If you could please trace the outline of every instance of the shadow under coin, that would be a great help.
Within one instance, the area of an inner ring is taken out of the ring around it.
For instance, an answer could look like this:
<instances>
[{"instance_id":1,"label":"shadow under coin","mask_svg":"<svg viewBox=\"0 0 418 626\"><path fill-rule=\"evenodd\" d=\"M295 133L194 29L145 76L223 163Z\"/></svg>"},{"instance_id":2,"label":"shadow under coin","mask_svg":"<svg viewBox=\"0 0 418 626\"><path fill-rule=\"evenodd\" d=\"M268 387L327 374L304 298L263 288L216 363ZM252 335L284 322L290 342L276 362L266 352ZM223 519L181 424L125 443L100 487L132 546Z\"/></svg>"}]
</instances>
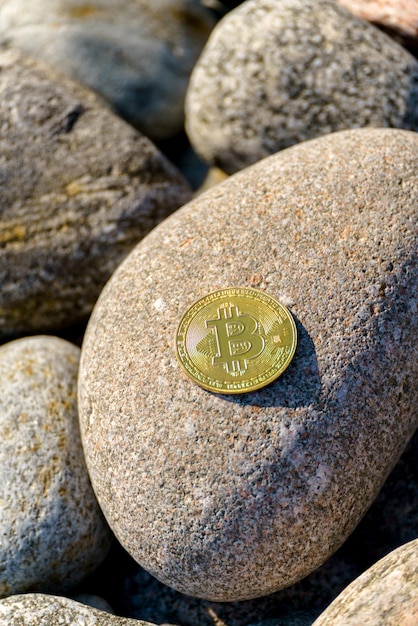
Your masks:
<instances>
[{"instance_id":1,"label":"shadow under coin","mask_svg":"<svg viewBox=\"0 0 418 626\"><path fill-rule=\"evenodd\" d=\"M312 339L306 329L296 316L292 313L297 329L297 345L295 354L290 364L283 374L270 384L256 391L239 394L216 394L223 400L241 405L249 405L263 407L282 407L297 408L304 407L318 403L321 395L321 383L315 347Z\"/></svg>"}]
</instances>

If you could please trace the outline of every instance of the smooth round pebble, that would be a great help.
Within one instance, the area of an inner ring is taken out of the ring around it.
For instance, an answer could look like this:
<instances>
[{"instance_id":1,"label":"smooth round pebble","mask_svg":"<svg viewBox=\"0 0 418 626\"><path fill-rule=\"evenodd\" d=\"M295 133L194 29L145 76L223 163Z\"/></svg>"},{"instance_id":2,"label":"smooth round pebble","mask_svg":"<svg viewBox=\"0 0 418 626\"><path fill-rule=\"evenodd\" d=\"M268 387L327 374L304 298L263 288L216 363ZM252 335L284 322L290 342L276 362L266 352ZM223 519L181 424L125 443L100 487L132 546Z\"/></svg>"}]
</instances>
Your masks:
<instances>
[{"instance_id":1,"label":"smooth round pebble","mask_svg":"<svg viewBox=\"0 0 418 626\"><path fill-rule=\"evenodd\" d=\"M191 191L178 172L149 141L108 111L92 93L57 75L47 67L23 57L15 50L0 51L0 125L1 201L3 208L0 219L0 338L50 330L77 323L87 318L104 284L118 264L142 237L167 215L190 199Z\"/></svg>"},{"instance_id":2,"label":"smooth round pebble","mask_svg":"<svg viewBox=\"0 0 418 626\"><path fill-rule=\"evenodd\" d=\"M0 626L49 626L53 625L60 626L155 626L147 622L115 616L97 609L89 607L67 598L56 596L35 593L8 597L0 601Z\"/></svg>"},{"instance_id":3,"label":"smooth round pebble","mask_svg":"<svg viewBox=\"0 0 418 626\"><path fill-rule=\"evenodd\" d=\"M357 626L361 624L365 626L414 626L418 621L418 538L392 552L379 561L347 587L322 614L315 622L313 626Z\"/></svg>"},{"instance_id":4,"label":"smooth round pebble","mask_svg":"<svg viewBox=\"0 0 418 626\"><path fill-rule=\"evenodd\" d=\"M194 199L150 233L119 267L103 291L91 317L83 345L79 379L80 424L86 459L95 491L109 524L126 550L150 573L181 592L212 600L232 601L265 595L296 582L323 563L349 535L369 507L417 426L418 377L418 273L417 252L418 134L388 129L362 129L337 133L290 148L234 176ZM296 321L299 343L292 363L278 381L254 393L222 397L203 390L183 373L175 357L175 333L181 317L192 303L208 293L230 286L250 286L264 290L290 309Z\"/></svg>"},{"instance_id":5,"label":"smooth round pebble","mask_svg":"<svg viewBox=\"0 0 418 626\"><path fill-rule=\"evenodd\" d=\"M65 590L78 583L104 559L110 547L111 536L103 518L89 481L82 450L79 431L76 392L77 375L80 349L68 342L54 337L42 336L22 339L3 345L0 349L0 504L0 596L34 590Z\"/></svg>"},{"instance_id":6,"label":"smooth round pebble","mask_svg":"<svg viewBox=\"0 0 418 626\"><path fill-rule=\"evenodd\" d=\"M195 150L205 159L228 173L232 173L284 148L308 139L343 129L362 127L396 127L418 130L418 63L404 48L367 22L360 20L332 0L248 0L221 20L214 30L193 71L186 100L186 128Z\"/></svg>"},{"instance_id":7,"label":"smooth round pebble","mask_svg":"<svg viewBox=\"0 0 418 626\"><path fill-rule=\"evenodd\" d=\"M191 71L215 23L215 18L196 0L136 0L93 0L87 4L78 0L32 0L29 4L24 0L2 0L0 10L0 43L18 47L35 58L48 63L71 78L76 79L103 96L120 115L153 140L162 140L182 131L184 120L184 99Z\"/></svg>"}]
</instances>

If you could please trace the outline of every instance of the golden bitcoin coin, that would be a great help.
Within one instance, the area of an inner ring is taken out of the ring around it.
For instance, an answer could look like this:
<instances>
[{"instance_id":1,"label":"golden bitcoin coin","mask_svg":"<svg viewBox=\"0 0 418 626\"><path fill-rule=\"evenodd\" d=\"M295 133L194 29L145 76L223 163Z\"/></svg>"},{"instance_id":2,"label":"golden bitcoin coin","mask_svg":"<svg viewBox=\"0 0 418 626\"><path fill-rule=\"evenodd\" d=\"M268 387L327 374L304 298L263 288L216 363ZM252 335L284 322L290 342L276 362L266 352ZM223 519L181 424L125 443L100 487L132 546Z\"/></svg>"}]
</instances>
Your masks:
<instances>
[{"instance_id":1,"label":"golden bitcoin coin","mask_svg":"<svg viewBox=\"0 0 418 626\"><path fill-rule=\"evenodd\" d=\"M190 378L203 388L217 393L236 394L257 390L273 381L285 371L292 359L296 348L297 334L294 320L288 309L259 289L235 287L220 290L210 293L193 304L182 317L176 335L176 350L179 363Z\"/></svg>"}]
</instances>

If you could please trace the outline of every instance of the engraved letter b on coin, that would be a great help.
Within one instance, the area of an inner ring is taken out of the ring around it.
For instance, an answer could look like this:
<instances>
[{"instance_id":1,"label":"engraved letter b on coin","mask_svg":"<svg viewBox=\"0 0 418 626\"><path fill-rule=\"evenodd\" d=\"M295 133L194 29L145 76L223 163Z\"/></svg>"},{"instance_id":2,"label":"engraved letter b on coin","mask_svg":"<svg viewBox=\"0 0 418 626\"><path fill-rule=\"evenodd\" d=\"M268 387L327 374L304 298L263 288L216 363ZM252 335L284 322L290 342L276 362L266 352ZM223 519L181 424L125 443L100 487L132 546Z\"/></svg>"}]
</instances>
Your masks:
<instances>
[{"instance_id":1,"label":"engraved letter b on coin","mask_svg":"<svg viewBox=\"0 0 418 626\"><path fill-rule=\"evenodd\" d=\"M248 365L247 361L260 355L264 348L265 344L265 340L259 333L259 324L255 318L247 314L240 314L237 306L233 305L217 308L218 319L205 321L206 327L215 329L217 345L217 355L212 357L212 363L215 365L220 365L224 366L227 372L236 376L244 373L247 369Z\"/></svg>"},{"instance_id":2,"label":"engraved letter b on coin","mask_svg":"<svg viewBox=\"0 0 418 626\"><path fill-rule=\"evenodd\" d=\"M231 287L212 292L197 300L183 315L176 332L176 356L185 373L196 383L203 388L216 393L235 394L258 390L279 377L287 368L293 357L297 342L297 332L295 323L291 314L283 305L265 292L248 287Z\"/></svg>"}]
</instances>

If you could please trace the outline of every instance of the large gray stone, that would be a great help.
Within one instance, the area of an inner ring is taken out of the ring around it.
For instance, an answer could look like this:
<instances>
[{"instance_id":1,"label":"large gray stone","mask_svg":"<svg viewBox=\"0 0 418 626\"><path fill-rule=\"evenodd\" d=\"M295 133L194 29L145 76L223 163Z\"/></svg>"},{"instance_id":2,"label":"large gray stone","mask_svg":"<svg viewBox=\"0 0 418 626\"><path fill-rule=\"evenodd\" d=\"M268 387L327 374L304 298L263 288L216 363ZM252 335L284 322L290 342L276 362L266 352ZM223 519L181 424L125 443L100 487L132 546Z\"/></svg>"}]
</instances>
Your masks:
<instances>
[{"instance_id":1,"label":"large gray stone","mask_svg":"<svg viewBox=\"0 0 418 626\"><path fill-rule=\"evenodd\" d=\"M0 626L111 626L153 626L152 623L114 616L100 610L85 606L68 598L39 594L26 594L7 598L0 601Z\"/></svg>"},{"instance_id":2,"label":"large gray stone","mask_svg":"<svg viewBox=\"0 0 418 626\"><path fill-rule=\"evenodd\" d=\"M154 230L121 265L103 291L89 324L82 352L79 383L81 433L92 483L107 519L124 547L154 576L183 592L215 600L229 601L265 595L301 579L331 555L359 522L407 443L417 423L418 312L417 215L418 167L418 134L379 128L338 133L296 146L259 163L196 198ZM299 341L293 363L275 383L257 392L236 397L220 396L204 391L185 376L175 360L174 335L181 316L193 301L211 291L232 285L255 286L270 293L291 308L297 322Z\"/></svg>"},{"instance_id":3,"label":"large gray stone","mask_svg":"<svg viewBox=\"0 0 418 626\"><path fill-rule=\"evenodd\" d=\"M197 152L204 158L230 174L290 145L338 130L367 126L418 129L418 63L405 49L368 23L360 20L331 0L249 0L225 17L214 30L193 71L186 101L186 125L189 136Z\"/></svg>"},{"instance_id":4,"label":"large gray stone","mask_svg":"<svg viewBox=\"0 0 418 626\"><path fill-rule=\"evenodd\" d=\"M17 51L0 51L0 159L1 177L0 198L2 209L0 221L0 337L43 331L74 323L88 316L101 289L117 265L140 239L158 222L190 198L191 192L179 174L149 141L108 111L92 93L57 75L48 68L20 56Z\"/></svg>"},{"instance_id":5,"label":"large gray stone","mask_svg":"<svg viewBox=\"0 0 418 626\"><path fill-rule=\"evenodd\" d=\"M79 433L76 394L79 348L61 339L43 336L18 340L0 347L0 596L32 590L63 590L79 582L103 560L110 546L111 536L102 516L90 484L84 460Z\"/></svg>"},{"instance_id":6,"label":"large gray stone","mask_svg":"<svg viewBox=\"0 0 418 626\"><path fill-rule=\"evenodd\" d=\"M418 622L418 538L392 552L379 561L346 588L315 622L313 626L357 626L361 623L365 626L415 626Z\"/></svg>"},{"instance_id":7,"label":"large gray stone","mask_svg":"<svg viewBox=\"0 0 418 626\"><path fill-rule=\"evenodd\" d=\"M157 141L171 136L182 130L184 118L184 98L191 70L215 22L208 11L201 6L198 0L120 0L96 0L86 3L81 0L24 0L3 0L0 4L0 42L15 45L35 58L49 63L72 78L80 81L106 98L116 111L146 135Z\"/></svg>"}]
</instances>

